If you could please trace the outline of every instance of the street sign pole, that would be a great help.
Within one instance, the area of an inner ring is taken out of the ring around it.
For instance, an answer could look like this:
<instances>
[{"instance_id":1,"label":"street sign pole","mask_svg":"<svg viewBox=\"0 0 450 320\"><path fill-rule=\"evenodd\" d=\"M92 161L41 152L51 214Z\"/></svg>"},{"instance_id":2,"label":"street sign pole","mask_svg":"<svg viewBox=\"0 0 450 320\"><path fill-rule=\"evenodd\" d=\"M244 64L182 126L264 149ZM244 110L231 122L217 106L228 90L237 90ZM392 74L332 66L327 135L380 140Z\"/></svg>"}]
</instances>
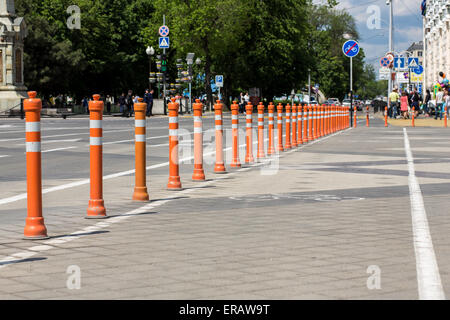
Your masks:
<instances>
[{"instance_id":1,"label":"street sign pole","mask_svg":"<svg viewBox=\"0 0 450 320\"><path fill-rule=\"evenodd\" d=\"M166 72L163 72L163 99L164 111L164 115L167 115L167 111L166 96ZM163 23L164 27L166 25L165 16L164 14L163 16ZM164 48L163 48L163 54L165 57L166 53L166 49Z\"/></svg>"},{"instance_id":2,"label":"street sign pole","mask_svg":"<svg viewBox=\"0 0 450 320\"><path fill-rule=\"evenodd\" d=\"M350 110L351 117L350 119L351 123L351 127L353 127L353 115L352 117L353 111L353 68L352 57L350 57Z\"/></svg>"}]
</instances>

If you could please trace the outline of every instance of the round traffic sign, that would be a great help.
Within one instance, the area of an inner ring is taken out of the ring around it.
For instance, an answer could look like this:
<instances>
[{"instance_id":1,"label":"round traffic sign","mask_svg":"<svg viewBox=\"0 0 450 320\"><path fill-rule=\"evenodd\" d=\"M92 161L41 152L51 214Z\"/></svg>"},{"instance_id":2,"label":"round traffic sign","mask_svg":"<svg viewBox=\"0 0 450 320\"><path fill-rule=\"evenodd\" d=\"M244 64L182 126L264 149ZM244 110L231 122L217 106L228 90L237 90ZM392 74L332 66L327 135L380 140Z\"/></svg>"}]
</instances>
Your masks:
<instances>
[{"instance_id":1,"label":"round traffic sign","mask_svg":"<svg viewBox=\"0 0 450 320\"><path fill-rule=\"evenodd\" d=\"M420 75L422 74L424 70L422 65L419 65L413 69L413 71L415 74Z\"/></svg>"},{"instance_id":2,"label":"round traffic sign","mask_svg":"<svg viewBox=\"0 0 450 320\"><path fill-rule=\"evenodd\" d=\"M348 57L355 57L359 52L359 44L354 40L349 40L345 42L342 48L344 55L346 55Z\"/></svg>"},{"instance_id":3,"label":"round traffic sign","mask_svg":"<svg viewBox=\"0 0 450 320\"><path fill-rule=\"evenodd\" d=\"M382 57L380 60L380 65L383 67L389 67L389 66L391 62L389 58L387 57Z\"/></svg>"},{"instance_id":4,"label":"round traffic sign","mask_svg":"<svg viewBox=\"0 0 450 320\"><path fill-rule=\"evenodd\" d=\"M160 27L159 30L159 35L162 37L167 37L169 34L169 28L166 26L164 25Z\"/></svg>"},{"instance_id":5,"label":"round traffic sign","mask_svg":"<svg viewBox=\"0 0 450 320\"><path fill-rule=\"evenodd\" d=\"M394 59L394 54L390 52L389 52L385 55L392 63Z\"/></svg>"}]
</instances>

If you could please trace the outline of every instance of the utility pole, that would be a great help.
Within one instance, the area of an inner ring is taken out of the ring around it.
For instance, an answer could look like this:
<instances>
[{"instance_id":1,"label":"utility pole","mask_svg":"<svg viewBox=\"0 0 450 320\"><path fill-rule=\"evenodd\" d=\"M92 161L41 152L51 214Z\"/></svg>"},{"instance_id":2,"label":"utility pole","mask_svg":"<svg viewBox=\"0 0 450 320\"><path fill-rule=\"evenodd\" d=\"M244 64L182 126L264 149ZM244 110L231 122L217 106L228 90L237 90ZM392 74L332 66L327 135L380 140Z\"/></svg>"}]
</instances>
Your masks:
<instances>
[{"instance_id":1,"label":"utility pole","mask_svg":"<svg viewBox=\"0 0 450 320\"><path fill-rule=\"evenodd\" d=\"M310 75L311 70L309 68L308 70L308 95L309 103L311 103L311 73Z\"/></svg>"},{"instance_id":2,"label":"utility pole","mask_svg":"<svg viewBox=\"0 0 450 320\"><path fill-rule=\"evenodd\" d=\"M389 52L393 53L393 0L387 0L385 4L389 5L390 12L389 29ZM387 96L388 100L388 104L389 102L389 96L390 92L392 92L393 85L392 78L392 69L390 69L390 72L388 84L388 94Z\"/></svg>"},{"instance_id":3,"label":"utility pole","mask_svg":"<svg viewBox=\"0 0 450 320\"><path fill-rule=\"evenodd\" d=\"M166 102L166 72L163 72L163 91L164 111L164 115L167 115ZM164 27L166 25L165 16L164 14L163 16L163 23ZM163 48L163 56L166 57L166 50L167 49Z\"/></svg>"}]
</instances>

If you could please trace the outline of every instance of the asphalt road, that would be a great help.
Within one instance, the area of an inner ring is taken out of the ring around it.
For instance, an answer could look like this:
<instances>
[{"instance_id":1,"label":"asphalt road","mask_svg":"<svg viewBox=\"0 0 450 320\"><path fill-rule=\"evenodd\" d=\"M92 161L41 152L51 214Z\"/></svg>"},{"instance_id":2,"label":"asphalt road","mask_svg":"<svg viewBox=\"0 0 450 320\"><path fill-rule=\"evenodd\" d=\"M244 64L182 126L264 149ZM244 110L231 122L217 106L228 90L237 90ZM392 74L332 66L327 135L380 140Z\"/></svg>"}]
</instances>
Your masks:
<instances>
[{"instance_id":1,"label":"asphalt road","mask_svg":"<svg viewBox=\"0 0 450 320\"><path fill-rule=\"evenodd\" d=\"M43 118L41 122L42 164L43 189L81 180L89 179L89 117L63 119ZM25 120L15 119L2 119L0 123L0 161L1 165L0 184L1 203L7 203L9 198L24 195L26 191ZM134 169L134 118L106 117L103 121L103 176L118 174L120 175ZM147 166L151 168L147 175L168 175L168 157L169 153L168 128L168 117L153 117L147 119ZM186 159L180 167L180 174L189 179L193 169L193 116L180 116L179 125L180 159ZM215 156L214 119L210 114L203 118L204 142L204 162L205 172L213 172ZM224 143L226 164L231 162L231 114L224 114L223 124L225 131L225 139ZM245 116L240 114L240 156L243 163L245 155ZM254 156L256 157L257 140L256 127L258 118L254 115L253 122ZM267 139L267 127L265 134ZM129 175L135 175L132 171Z\"/></svg>"}]
</instances>

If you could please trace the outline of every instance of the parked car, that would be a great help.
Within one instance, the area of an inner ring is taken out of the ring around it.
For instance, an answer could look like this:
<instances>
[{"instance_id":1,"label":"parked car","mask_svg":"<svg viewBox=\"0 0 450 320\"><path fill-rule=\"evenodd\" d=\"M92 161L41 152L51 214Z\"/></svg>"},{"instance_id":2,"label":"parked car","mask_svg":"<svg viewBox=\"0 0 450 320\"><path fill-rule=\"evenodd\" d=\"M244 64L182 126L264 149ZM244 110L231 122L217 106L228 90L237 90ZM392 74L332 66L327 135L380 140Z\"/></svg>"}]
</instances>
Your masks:
<instances>
[{"instance_id":1,"label":"parked car","mask_svg":"<svg viewBox=\"0 0 450 320\"><path fill-rule=\"evenodd\" d=\"M351 100L349 99L344 99L342 105L346 107L350 107L351 105Z\"/></svg>"},{"instance_id":2,"label":"parked car","mask_svg":"<svg viewBox=\"0 0 450 320\"><path fill-rule=\"evenodd\" d=\"M329 98L328 101L333 101L332 104L339 105L340 105L340 100L337 98Z\"/></svg>"}]
</instances>

